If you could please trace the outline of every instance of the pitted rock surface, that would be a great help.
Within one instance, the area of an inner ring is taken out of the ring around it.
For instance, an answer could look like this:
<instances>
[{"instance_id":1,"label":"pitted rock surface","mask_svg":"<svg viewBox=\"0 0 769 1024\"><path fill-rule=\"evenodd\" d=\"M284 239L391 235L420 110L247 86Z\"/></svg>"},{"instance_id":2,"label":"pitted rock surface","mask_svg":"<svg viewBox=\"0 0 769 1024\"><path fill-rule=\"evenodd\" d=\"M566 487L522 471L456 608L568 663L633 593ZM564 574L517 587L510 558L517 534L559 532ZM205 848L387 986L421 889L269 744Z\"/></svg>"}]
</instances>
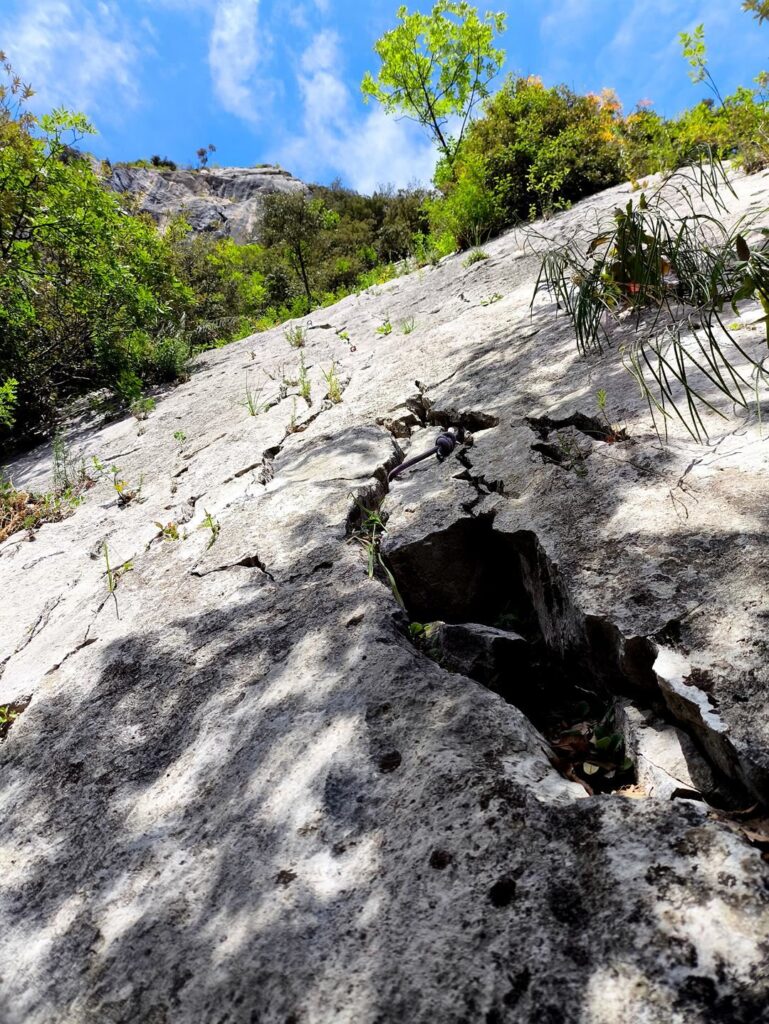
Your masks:
<instances>
[{"instance_id":1,"label":"pitted rock surface","mask_svg":"<svg viewBox=\"0 0 769 1024\"><path fill-rule=\"evenodd\" d=\"M554 769L546 742L520 710L464 674L448 671L409 640L406 617L383 577L368 578L364 548L348 531L360 510L386 497L385 553L411 615L419 605L445 622L489 625L508 588L527 593L543 641L642 708L654 704L697 750L751 804L769 792L767 443L753 417L714 421L710 445L698 446L674 426L664 447L616 348L589 360L579 358L568 323L545 300L528 309L539 262L521 230L488 243L489 259L464 268L460 255L337 303L308 334L304 357L312 380L312 406L296 395L297 356L280 328L199 357L189 381L161 395L148 420L74 424L68 438L72 456L116 466L139 495L121 508L107 472L68 519L0 544L0 704L32 698L0 747L0 1003L6 1024L241 1024L533 1022L678 1024L769 1021L769 868L761 853L700 800L592 795ZM593 416L599 386L630 440L609 445L572 427L585 473L543 458L531 420ZM463 425L475 439L444 463L424 461L387 489L387 472L428 445L446 425ZM597 197L539 227L553 237L628 199L627 185ZM6 467L17 487L50 487L50 449L39 449ZM766 175L736 178L732 217L769 198ZM244 407L247 382L275 404L256 417ZM331 363L346 386L339 404L324 401ZM105 541L114 567L130 563L110 595L103 554ZM761 346L761 325L745 329L746 343ZM177 523L180 540L163 540L161 526Z\"/></svg>"}]
</instances>

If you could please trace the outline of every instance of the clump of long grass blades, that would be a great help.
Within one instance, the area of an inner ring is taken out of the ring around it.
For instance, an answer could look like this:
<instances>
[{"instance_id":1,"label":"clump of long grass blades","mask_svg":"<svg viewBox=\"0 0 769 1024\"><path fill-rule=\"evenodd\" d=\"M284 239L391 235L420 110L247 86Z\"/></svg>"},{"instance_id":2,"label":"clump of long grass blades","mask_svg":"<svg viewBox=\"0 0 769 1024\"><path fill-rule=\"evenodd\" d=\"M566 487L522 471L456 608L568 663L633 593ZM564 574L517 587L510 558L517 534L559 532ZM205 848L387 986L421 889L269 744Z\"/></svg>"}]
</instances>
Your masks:
<instances>
[{"instance_id":1,"label":"clump of long grass blades","mask_svg":"<svg viewBox=\"0 0 769 1024\"><path fill-rule=\"evenodd\" d=\"M757 297L769 318L769 248L750 249L743 235L756 229L755 220L742 219L729 230L721 218L726 211L724 193L733 191L725 168L715 159L675 173L650 192L614 210L610 217L599 217L592 237L582 229L558 245L547 239L532 303L540 292L547 292L573 322L580 355L599 354L611 345L611 334L632 327L633 335L623 347L623 363L638 382L658 434L667 438L668 421L676 418L696 441L707 439L706 410L726 419L720 405L724 400L747 410L754 403L760 416L759 389L769 381L764 358L758 358L739 343L722 314L728 306L738 315L738 302Z\"/></svg>"},{"instance_id":2,"label":"clump of long grass blades","mask_svg":"<svg viewBox=\"0 0 769 1024\"><path fill-rule=\"evenodd\" d=\"M385 577L396 601L405 611L405 605L401 596L394 576L383 558L380 547L382 535L386 532L385 523L386 517L381 504L371 509L367 508L358 496L351 495L357 510L356 518L359 522L348 539L361 545L366 554L368 579L374 579L378 567Z\"/></svg>"}]
</instances>

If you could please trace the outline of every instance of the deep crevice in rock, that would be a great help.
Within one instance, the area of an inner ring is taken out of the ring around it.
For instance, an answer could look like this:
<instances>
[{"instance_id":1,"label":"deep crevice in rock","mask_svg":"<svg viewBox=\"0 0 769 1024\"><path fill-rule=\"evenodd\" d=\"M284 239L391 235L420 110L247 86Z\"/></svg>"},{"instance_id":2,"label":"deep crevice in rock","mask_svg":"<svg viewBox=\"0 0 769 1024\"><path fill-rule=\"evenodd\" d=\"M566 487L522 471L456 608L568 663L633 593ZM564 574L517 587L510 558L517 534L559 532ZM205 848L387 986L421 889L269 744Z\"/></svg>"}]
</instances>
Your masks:
<instances>
[{"instance_id":1,"label":"deep crevice in rock","mask_svg":"<svg viewBox=\"0 0 769 1024\"><path fill-rule=\"evenodd\" d=\"M588 416L581 413L576 413L568 417L558 419L547 416L539 417L527 417L524 422L539 436L542 441L547 441L548 437L551 432L571 427L576 429L593 440L608 443L616 443L628 439L624 429L614 429L596 417Z\"/></svg>"},{"instance_id":2,"label":"deep crevice in rock","mask_svg":"<svg viewBox=\"0 0 769 1024\"><path fill-rule=\"evenodd\" d=\"M193 577L202 578L215 573L222 572L238 567L253 568L257 569L273 582L275 582L274 576L266 567L260 558L256 554L244 556L237 561L231 562L202 571L197 568L192 569L190 573Z\"/></svg>"},{"instance_id":3,"label":"deep crevice in rock","mask_svg":"<svg viewBox=\"0 0 769 1024\"><path fill-rule=\"evenodd\" d=\"M499 420L498 416L475 410L461 410L450 408L438 408L432 407L428 413L427 420L429 424L439 426L445 429L451 426L460 427L469 432L474 433L498 426Z\"/></svg>"},{"instance_id":4,"label":"deep crevice in rock","mask_svg":"<svg viewBox=\"0 0 769 1024\"><path fill-rule=\"evenodd\" d=\"M418 393L406 399L401 406L391 410L391 415L379 418L376 422L387 429L397 438L410 437L416 429L436 426L441 428L456 427L472 433L493 428L499 424L499 417L479 410L461 410L449 407L437 408L426 392L427 386L417 382Z\"/></svg>"},{"instance_id":5,"label":"deep crevice in rock","mask_svg":"<svg viewBox=\"0 0 769 1024\"><path fill-rule=\"evenodd\" d=\"M660 637L625 637L609 619L584 614L573 604L565 581L531 530L504 533L495 529L493 514L480 512L414 543L388 549L387 560L412 622L439 624L430 631L416 633L425 652L451 670L469 676L515 705L551 740L571 716L597 722L634 705L644 717L639 726L687 735L692 763L691 778L711 780L698 791L716 806L740 806L753 801L729 740L704 734L668 700L654 669ZM694 796L695 787L684 785L671 788L672 796ZM717 743L728 743L729 751L724 755ZM674 624L662 631L667 636Z\"/></svg>"},{"instance_id":6,"label":"deep crevice in rock","mask_svg":"<svg viewBox=\"0 0 769 1024\"><path fill-rule=\"evenodd\" d=\"M404 458L404 454L393 435L391 454L384 463L373 470L371 483L352 495L351 504L345 522L345 536L349 537L359 531L365 518L366 512L379 510L385 497L389 490L388 476L391 470L401 463Z\"/></svg>"},{"instance_id":7,"label":"deep crevice in rock","mask_svg":"<svg viewBox=\"0 0 769 1024\"><path fill-rule=\"evenodd\" d=\"M455 475L455 479L464 481L470 484L476 491L476 496L470 503L464 503L463 507L468 514L489 494L494 493L505 496L504 480L488 480L483 474L475 472L468 450L463 448L456 453L456 460L464 467L463 471Z\"/></svg>"}]
</instances>

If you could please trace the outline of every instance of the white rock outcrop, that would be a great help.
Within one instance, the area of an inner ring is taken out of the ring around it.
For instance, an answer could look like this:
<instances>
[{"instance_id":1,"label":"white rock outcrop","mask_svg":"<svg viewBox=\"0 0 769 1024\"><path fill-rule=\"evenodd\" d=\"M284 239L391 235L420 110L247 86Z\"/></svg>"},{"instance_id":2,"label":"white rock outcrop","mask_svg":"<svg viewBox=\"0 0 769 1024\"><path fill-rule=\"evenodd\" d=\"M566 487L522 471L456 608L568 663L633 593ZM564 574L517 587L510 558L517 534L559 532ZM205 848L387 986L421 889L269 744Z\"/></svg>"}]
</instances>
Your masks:
<instances>
[{"instance_id":1,"label":"white rock outcrop","mask_svg":"<svg viewBox=\"0 0 769 1024\"><path fill-rule=\"evenodd\" d=\"M122 508L107 471L68 519L0 544L0 704L29 701L0 747L0 1003L4 1024L331 1024L617 1024L769 1021L769 866L760 851L698 799L593 795L554 769L547 744L521 708L547 703L549 690L523 660L502 697L465 675L449 671L409 638L408 619L505 628L508 602L529 610L510 631L534 631L564 670L659 714L690 741L742 809L769 795L769 604L769 443L752 417L734 414L700 447L675 428L662 446L617 349L581 360L568 324L545 300L528 309L539 264L520 231L487 244L488 259L466 268L457 256L314 313L303 355L312 385L312 405L296 395L299 357L279 328L200 357L188 382L162 395L149 419L72 428L71 454L115 468L139 495ZM368 579L365 553L348 528L383 496L387 523L383 550L409 613L404 615L384 577ZM432 441L440 425L465 426L475 439L444 462L425 461L387 487L388 470ZM630 440L610 445L580 430L601 386ZM50 484L50 451L40 449L6 467L16 485L44 491ZM542 231L562 233L629 196L623 186L558 216ZM731 216L769 198L766 175L736 178ZM562 430L573 457L557 463L536 447ZM244 408L247 383L272 405L257 417ZM332 366L344 388L340 403L324 401ZM125 569L110 594L103 545L114 569ZM762 345L762 325L745 329L746 344ZM170 522L181 539L163 539Z\"/></svg>"},{"instance_id":2,"label":"white rock outcrop","mask_svg":"<svg viewBox=\"0 0 769 1024\"><path fill-rule=\"evenodd\" d=\"M260 221L264 196L278 192L306 191L306 185L282 168L268 165L250 168L206 168L198 170L160 170L117 165L105 180L106 186L116 192L134 195L138 212L149 213L162 229L175 216L183 215L194 232L211 234L215 237L230 237L239 242L251 241Z\"/></svg>"}]
</instances>

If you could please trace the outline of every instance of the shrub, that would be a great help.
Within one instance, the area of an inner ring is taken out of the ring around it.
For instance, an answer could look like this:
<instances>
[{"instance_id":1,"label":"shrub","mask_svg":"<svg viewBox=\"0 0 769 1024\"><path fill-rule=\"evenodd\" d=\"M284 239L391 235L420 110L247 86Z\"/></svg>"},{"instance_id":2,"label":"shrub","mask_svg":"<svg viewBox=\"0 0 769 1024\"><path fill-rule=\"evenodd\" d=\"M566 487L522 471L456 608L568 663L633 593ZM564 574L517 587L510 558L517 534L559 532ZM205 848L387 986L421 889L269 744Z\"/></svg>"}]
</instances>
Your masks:
<instances>
[{"instance_id":1,"label":"shrub","mask_svg":"<svg viewBox=\"0 0 769 1024\"><path fill-rule=\"evenodd\" d=\"M14 409L16 402L16 398L18 382L15 378L9 378L0 385L0 428L10 429L14 423Z\"/></svg>"},{"instance_id":2,"label":"shrub","mask_svg":"<svg viewBox=\"0 0 769 1024\"><path fill-rule=\"evenodd\" d=\"M464 147L458 159L457 177L465 175L478 182L493 199L493 206L486 207L484 223L499 227L507 226L530 216L532 212L546 215L558 208L621 181L620 154L614 130L619 120L619 103L611 92L598 96L579 96L565 86L546 89L538 78L508 78L500 90L486 102L483 116L470 126Z\"/></svg>"},{"instance_id":3,"label":"shrub","mask_svg":"<svg viewBox=\"0 0 769 1024\"><path fill-rule=\"evenodd\" d=\"M467 268L477 263L489 259L488 255L482 248L475 248L469 252L468 256L462 262L463 267Z\"/></svg>"},{"instance_id":4,"label":"shrub","mask_svg":"<svg viewBox=\"0 0 769 1024\"><path fill-rule=\"evenodd\" d=\"M173 171L177 170L177 164L167 157L161 157L158 155L151 155L150 162L153 167L161 169L167 169Z\"/></svg>"},{"instance_id":5,"label":"shrub","mask_svg":"<svg viewBox=\"0 0 769 1024\"><path fill-rule=\"evenodd\" d=\"M625 353L626 364L647 399L658 432L666 432L668 419L677 418L697 441L706 437L705 411L724 415L703 391L705 387L746 409L769 377L761 359L751 355L738 341L722 316L725 306L738 313L737 302L755 296L769 311L769 253L762 249L751 251L741 234L744 223L729 231L718 217L725 208L718 189L729 188L725 170L717 163L679 172L648 195L630 201L601 226L592 240L580 235L546 251L535 293L542 289L550 292L572 321L580 354L600 353L607 342L606 322L618 325L628 312L634 313L633 333ZM698 207L703 200L708 208L704 216ZM683 206L677 213L670 196Z\"/></svg>"},{"instance_id":6,"label":"shrub","mask_svg":"<svg viewBox=\"0 0 769 1024\"><path fill-rule=\"evenodd\" d=\"M183 332L161 338L153 348L149 375L160 382L169 382L186 379L191 355L190 346Z\"/></svg>"},{"instance_id":7,"label":"shrub","mask_svg":"<svg viewBox=\"0 0 769 1024\"><path fill-rule=\"evenodd\" d=\"M15 77L8 63L2 63L9 83L0 91L0 180L2 184L2 215L0 225L0 381L15 380L15 430L33 435L52 429L62 404L92 387L107 386L131 399L141 391L141 374L151 362L152 346L184 312L187 295L174 272L168 245L148 219L126 216L116 195L103 189L89 162L71 147L94 130L83 116L62 110L35 118L25 105L32 92ZM4 407L9 405L7 387Z\"/></svg>"},{"instance_id":8,"label":"shrub","mask_svg":"<svg viewBox=\"0 0 769 1024\"><path fill-rule=\"evenodd\" d=\"M450 235L455 239L460 248L478 246L501 226L503 218L496 195L488 186L486 160L468 148L459 163L451 170L445 162L438 166L436 181L443 193L443 197L429 198L424 202L432 234L439 237Z\"/></svg>"},{"instance_id":9,"label":"shrub","mask_svg":"<svg viewBox=\"0 0 769 1024\"><path fill-rule=\"evenodd\" d=\"M413 242L414 258L418 266L424 266L428 264L435 265L443 258L457 251L458 245L456 238L450 231L446 230L439 234L430 233L426 235L421 233L415 234Z\"/></svg>"}]
</instances>

